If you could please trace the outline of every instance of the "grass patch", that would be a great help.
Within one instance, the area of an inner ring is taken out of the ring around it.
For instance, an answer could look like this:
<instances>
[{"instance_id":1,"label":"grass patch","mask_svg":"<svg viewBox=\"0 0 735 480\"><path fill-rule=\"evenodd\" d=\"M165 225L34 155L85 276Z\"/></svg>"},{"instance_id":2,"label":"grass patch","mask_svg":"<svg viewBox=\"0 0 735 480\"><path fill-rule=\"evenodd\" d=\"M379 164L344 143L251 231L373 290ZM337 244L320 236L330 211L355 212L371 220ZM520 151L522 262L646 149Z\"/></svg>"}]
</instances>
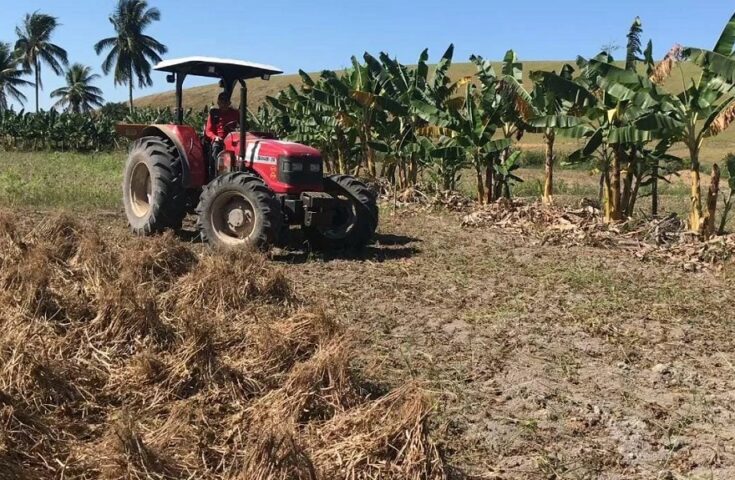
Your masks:
<instances>
[{"instance_id":1,"label":"grass patch","mask_svg":"<svg viewBox=\"0 0 735 480\"><path fill-rule=\"evenodd\" d=\"M15 206L85 209L106 209L117 208L121 201L120 187L125 154L120 152L87 154L41 152L6 152L0 158L0 206Z\"/></svg>"}]
</instances>

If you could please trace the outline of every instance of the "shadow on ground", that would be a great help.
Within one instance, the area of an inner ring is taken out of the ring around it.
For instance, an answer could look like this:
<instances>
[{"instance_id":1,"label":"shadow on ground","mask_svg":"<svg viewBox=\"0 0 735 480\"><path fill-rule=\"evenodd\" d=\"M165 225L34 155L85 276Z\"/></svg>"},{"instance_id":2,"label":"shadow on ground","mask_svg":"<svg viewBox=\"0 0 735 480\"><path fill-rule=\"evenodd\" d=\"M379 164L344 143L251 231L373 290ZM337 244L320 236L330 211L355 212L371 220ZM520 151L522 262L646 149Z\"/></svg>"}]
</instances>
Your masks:
<instances>
[{"instance_id":1,"label":"shadow on ground","mask_svg":"<svg viewBox=\"0 0 735 480\"><path fill-rule=\"evenodd\" d=\"M290 231L290 237L285 245L273 251L270 256L272 260L290 263L305 263L309 261L320 261L347 260L380 262L410 258L422 251L414 244L421 243L421 239L409 236L377 233L371 244L360 250L353 250L349 249L328 251L321 251L313 250L298 229ZM183 242L201 244L201 237L195 229L185 228L176 232L177 237Z\"/></svg>"}]
</instances>

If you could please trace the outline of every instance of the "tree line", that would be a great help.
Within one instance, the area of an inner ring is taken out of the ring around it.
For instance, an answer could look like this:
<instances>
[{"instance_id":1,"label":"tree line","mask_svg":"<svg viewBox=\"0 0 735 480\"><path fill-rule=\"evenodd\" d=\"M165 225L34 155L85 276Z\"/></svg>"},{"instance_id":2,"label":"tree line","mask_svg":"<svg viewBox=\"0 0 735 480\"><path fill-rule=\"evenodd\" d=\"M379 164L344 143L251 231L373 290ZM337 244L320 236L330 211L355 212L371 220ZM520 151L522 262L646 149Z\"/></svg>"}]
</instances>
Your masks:
<instances>
[{"instance_id":1,"label":"tree line","mask_svg":"<svg viewBox=\"0 0 735 480\"><path fill-rule=\"evenodd\" d=\"M37 11L26 15L15 31L17 39L13 45L0 41L0 114L9 108L9 100L14 100L22 105L28 100L20 89L27 87L35 87L35 111L39 113L39 92L43 89L42 70L46 66L55 74L64 76L65 86L51 92L50 97L56 101L53 107L72 113L86 113L104 105L103 92L92 83L100 77L90 67L79 63L70 64L67 51L53 42L53 36L60 24L56 17ZM104 74L113 74L115 85L127 85L129 89L129 109L133 112L133 88L136 83L141 88L152 85L151 64L161 61L161 56L167 52L166 46L145 33L146 29L162 17L158 8L149 8L147 0L119 0L109 19L114 29L114 36L102 39L93 46L98 55L106 53L101 68ZM24 78L30 75L32 80Z\"/></svg>"}]
</instances>

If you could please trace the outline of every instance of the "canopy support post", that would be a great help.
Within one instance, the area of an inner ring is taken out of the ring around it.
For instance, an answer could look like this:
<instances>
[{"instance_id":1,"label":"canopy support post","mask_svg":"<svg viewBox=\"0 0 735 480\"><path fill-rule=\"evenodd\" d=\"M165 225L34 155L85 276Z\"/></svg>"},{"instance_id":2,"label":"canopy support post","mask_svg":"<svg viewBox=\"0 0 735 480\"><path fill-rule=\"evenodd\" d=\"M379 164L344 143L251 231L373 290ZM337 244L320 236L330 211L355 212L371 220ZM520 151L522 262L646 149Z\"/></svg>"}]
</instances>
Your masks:
<instances>
[{"instance_id":1,"label":"canopy support post","mask_svg":"<svg viewBox=\"0 0 735 480\"><path fill-rule=\"evenodd\" d=\"M245 154L246 156L247 114L247 88L245 80L240 80L240 152L240 156L243 162L246 163Z\"/></svg>"}]
</instances>

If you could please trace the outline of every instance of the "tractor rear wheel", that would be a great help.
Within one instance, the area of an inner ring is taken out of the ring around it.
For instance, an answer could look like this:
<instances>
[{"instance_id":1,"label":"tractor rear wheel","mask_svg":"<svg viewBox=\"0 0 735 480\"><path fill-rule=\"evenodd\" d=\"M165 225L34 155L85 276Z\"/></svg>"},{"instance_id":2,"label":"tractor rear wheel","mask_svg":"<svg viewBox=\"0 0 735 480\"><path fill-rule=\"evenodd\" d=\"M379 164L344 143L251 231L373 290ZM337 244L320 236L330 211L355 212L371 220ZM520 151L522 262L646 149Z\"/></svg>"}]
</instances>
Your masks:
<instances>
[{"instance_id":1,"label":"tractor rear wheel","mask_svg":"<svg viewBox=\"0 0 735 480\"><path fill-rule=\"evenodd\" d=\"M280 204L274 194L259 177L250 174L238 172L222 175L206 186L201 195L197 209L198 217L198 227L202 240L217 247L253 246L259 248L265 248L276 243L283 221L283 216Z\"/></svg>"},{"instance_id":2,"label":"tractor rear wheel","mask_svg":"<svg viewBox=\"0 0 735 480\"><path fill-rule=\"evenodd\" d=\"M179 229L186 214L183 181L183 169L181 156L175 146L166 140L155 136L148 136L136 140L131 147L123 176L123 201L126 214L131 230L137 235L150 235L168 228Z\"/></svg>"},{"instance_id":3,"label":"tractor rear wheel","mask_svg":"<svg viewBox=\"0 0 735 480\"><path fill-rule=\"evenodd\" d=\"M306 234L311 245L318 249L334 249L351 248L358 249L363 247L369 243L378 225L379 212L375 195L369 189L366 185L354 177L346 175L334 175L324 178L324 184L326 192L341 200L336 211L331 225L324 227L306 227Z\"/></svg>"}]
</instances>

